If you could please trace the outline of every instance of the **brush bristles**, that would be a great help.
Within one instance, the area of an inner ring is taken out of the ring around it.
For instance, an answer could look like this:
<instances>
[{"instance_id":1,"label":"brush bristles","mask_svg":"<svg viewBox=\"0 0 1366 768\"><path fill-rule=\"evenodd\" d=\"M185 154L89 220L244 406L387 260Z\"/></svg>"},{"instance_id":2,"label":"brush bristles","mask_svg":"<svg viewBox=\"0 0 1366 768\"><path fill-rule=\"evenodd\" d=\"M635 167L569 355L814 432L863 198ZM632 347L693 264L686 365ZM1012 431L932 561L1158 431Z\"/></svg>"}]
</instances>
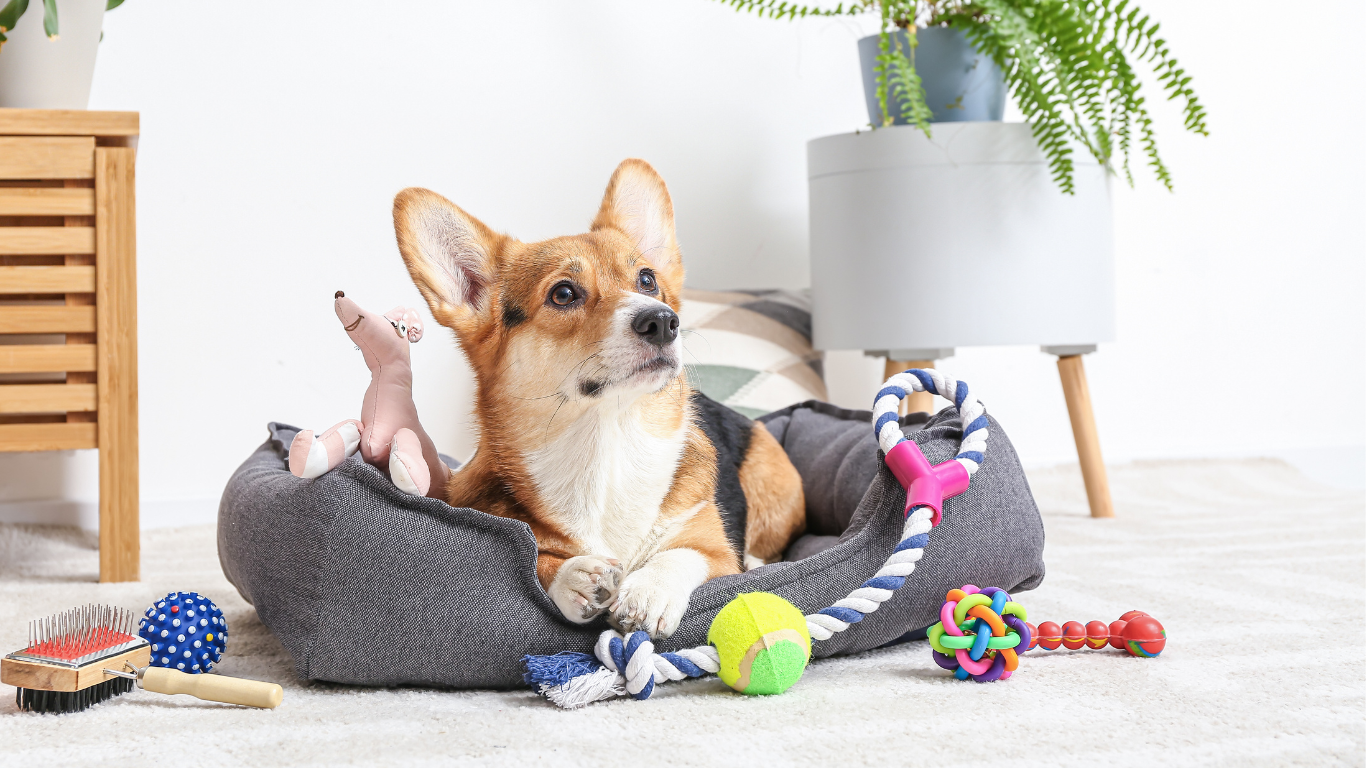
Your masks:
<instances>
[{"instance_id":1,"label":"brush bristles","mask_svg":"<svg viewBox=\"0 0 1366 768\"><path fill-rule=\"evenodd\" d=\"M134 639L136 617L132 612L113 606L91 604L71 609L55 615L30 622L28 653L56 658L73 659Z\"/></svg>"},{"instance_id":2,"label":"brush bristles","mask_svg":"<svg viewBox=\"0 0 1366 768\"><path fill-rule=\"evenodd\" d=\"M80 711L118 695L128 692L134 687L134 681L130 679L115 677L75 692L36 690L21 687L16 689L16 704L21 711L56 714Z\"/></svg>"}]
</instances>

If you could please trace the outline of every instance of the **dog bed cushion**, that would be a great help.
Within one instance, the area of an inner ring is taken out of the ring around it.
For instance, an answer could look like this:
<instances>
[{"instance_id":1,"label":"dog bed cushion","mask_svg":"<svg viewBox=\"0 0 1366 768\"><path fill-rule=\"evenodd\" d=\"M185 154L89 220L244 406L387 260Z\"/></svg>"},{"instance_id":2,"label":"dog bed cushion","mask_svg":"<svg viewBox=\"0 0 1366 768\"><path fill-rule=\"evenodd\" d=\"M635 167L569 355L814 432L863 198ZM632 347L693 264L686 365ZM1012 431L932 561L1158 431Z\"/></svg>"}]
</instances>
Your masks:
<instances>
[{"instance_id":1,"label":"dog bed cushion","mask_svg":"<svg viewBox=\"0 0 1366 768\"><path fill-rule=\"evenodd\" d=\"M523 655L590 650L606 622L578 626L562 618L535 576L536 544L526 523L402 494L379 470L354 458L314 481L291 476L285 458L296 428L272 422L268 438L230 478L219 508L218 548L223 571L293 657L301 678L352 684L504 688L522 685ZM840 600L879 569L901 537L905 492L881 461L869 426L871 414L810 401L764 417L805 480L812 536L838 537L811 556L709 581L695 591L679 630L656 647L668 651L704 644L711 618L739 592L777 592L808 614ZM998 423L992 421L988 458L966 492L945 502L943 523L932 532L918 568L892 598L856 626L812 647L816 658L874 649L935 621L946 590L967 583L998 586L1012 592L1036 587L1044 577L1042 523L1016 454ZM956 413L950 408L936 416L902 426L934 464L953 457L961 440Z\"/></svg>"},{"instance_id":2,"label":"dog bed cushion","mask_svg":"<svg viewBox=\"0 0 1366 768\"><path fill-rule=\"evenodd\" d=\"M809 291L764 290L744 291L708 291L684 288L680 313L686 371L690 384L710 398L752 418L810 399L824 400L827 396L823 375L823 354L812 347Z\"/></svg>"}]
</instances>

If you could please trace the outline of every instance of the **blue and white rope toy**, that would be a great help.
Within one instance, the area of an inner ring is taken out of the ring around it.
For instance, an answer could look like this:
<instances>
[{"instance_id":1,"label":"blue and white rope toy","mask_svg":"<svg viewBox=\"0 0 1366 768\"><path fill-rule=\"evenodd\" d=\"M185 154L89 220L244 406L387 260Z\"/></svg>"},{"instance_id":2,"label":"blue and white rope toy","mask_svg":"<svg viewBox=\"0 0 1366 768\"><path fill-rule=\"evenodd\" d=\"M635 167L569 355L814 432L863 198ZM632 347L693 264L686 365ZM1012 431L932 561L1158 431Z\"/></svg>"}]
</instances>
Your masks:
<instances>
[{"instance_id":1,"label":"blue and white rope toy","mask_svg":"<svg viewBox=\"0 0 1366 768\"><path fill-rule=\"evenodd\" d=\"M985 410L966 384L932 369L913 369L891 376L876 395L873 411L873 428L888 466L907 492L903 536L882 568L845 598L805 618L812 641L822 641L848 629L876 610L903 585L921 558L931 529L941 521L942 501L967 489L969 478L983 464L989 428ZM657 654L646 632L635 631L626 636L610 629L601 633L592 654L566 652L548 656L527 656L524 680L552 702L567 709L622 695L646 700L658 683L717 673L720 665L717 650L711 645ZM899 404L911 391L934 393L952 401L960 417L963 435L958 454L953 459L931 467L916 443L901 433L899 417Z\"/></svg>"}]
</instances>

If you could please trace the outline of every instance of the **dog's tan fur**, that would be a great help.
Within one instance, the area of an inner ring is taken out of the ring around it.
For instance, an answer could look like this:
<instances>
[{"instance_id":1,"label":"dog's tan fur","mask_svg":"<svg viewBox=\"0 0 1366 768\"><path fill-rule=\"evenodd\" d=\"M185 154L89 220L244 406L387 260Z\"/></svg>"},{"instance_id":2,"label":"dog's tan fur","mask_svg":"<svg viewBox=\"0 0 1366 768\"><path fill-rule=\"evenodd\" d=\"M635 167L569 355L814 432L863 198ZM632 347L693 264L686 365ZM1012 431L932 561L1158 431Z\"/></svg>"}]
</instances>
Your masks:
<instances>
[{"instance_id":1,"label":"dog's tan fur","mask_svg":"<svg viewBox=\"0 0 1366 768\"><path fill-rule=\"evenodd\" d=\"M439 322L452 329L476 374L479 444L473 459L449 478L448 502L527 522L538 542L537 576L569 620L586 622L607 611L614 626L667 636L675 629L691 590L702 581L739 571L740 554L731 550L715 503L717 452L693 419L689 388L677 357L664 347L658 358L630 369L634 356L656 353L621 342L621 322L636 306L653 307L656 299L677 312L685 273L674 233L672 205L664 183L647 163L629 159L616 169L589 233L527 244L495 232L433 191L406 189L395 200L394 217L400 250L412 277ZM740 475L748 506L747 555L774 561L805 523L801 481L778 443L758 424ZM562 284L570 284L583 303L563 309L550 298ZM642 270L653 271L657 292L642 290Z\"/></svg>"},{"instance_id":2,"label":"dog's tan fur","mask_svg":"<svg viewBox=\"0 0 1366 768\"><path fill-rule=\"evenodd\" d=\"M801 477L778 442L761 423L754 422L749 450L739 470L739 481L749 506L745 539L746 554L765 563L779 561L790 543L805 530L805 501Z\"/></svg>"}]
</instances>

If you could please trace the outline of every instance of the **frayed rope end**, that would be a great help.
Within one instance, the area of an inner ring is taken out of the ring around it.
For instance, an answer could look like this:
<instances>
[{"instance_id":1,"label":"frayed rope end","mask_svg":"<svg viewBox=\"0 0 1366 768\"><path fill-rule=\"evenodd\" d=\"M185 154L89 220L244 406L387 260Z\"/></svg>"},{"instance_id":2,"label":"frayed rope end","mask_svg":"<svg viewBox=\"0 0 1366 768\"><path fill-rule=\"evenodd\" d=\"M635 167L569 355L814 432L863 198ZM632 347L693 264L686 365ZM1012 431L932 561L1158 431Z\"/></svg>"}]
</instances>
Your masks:
<instances>
[{"instance_id":1,"label":"frayed rope end","mask_svg":"<svg viewBox=\"0 0 1366 768\"><path fill-rule=\"evenodd\" d=\"M536 688L537 692L558 706L570 709L581 707L599 701L627 694L621 677L615 672L605 667L593 655L573 652L564 652L552 655L527 655L523 660L527 670L523 676L524 682Z\"/></svg>"},{"instance_id":2,"label":"frayed rope end","mask_svg":"<svg viewBox=\"0 0 1366 768\"><path fill-rule=\"evenodd\" d=\"M592 654L572 652L562 652L552 655L527 655L523 659L526 670L523 676L524 683L534 686L556 686L566 684L575 677L590 674L604 667Z\"/></svg>"},{"instance_id":3,"label":"frayed rope end","mask_svg":"<svg viewBox=\"0 0 1366 768\"><path fill-rule=\"evenodd\" d=\"M601 666L596 672L576 677L564 684L556 686L540 686L539 693L553 703L562 708L571 709L582 707L600 701L628 694L622 679L616 672Z\"/></svg>"}]
</instances>

